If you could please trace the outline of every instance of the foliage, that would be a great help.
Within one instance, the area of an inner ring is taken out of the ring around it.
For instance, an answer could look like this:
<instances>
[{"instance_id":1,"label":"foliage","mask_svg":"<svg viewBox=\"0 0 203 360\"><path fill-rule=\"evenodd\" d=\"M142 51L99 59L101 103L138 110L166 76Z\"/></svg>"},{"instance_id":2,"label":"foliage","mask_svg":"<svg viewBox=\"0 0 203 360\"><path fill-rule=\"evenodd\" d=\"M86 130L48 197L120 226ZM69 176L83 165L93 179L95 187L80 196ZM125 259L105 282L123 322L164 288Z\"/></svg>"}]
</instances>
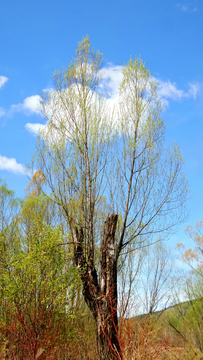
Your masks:
<instances>
[{"instance_id":1,"label":"foliage","mask_svg":"<svg viewBox=\"0 0 203 360\"><path fill-rule=\"evenodd\" d=\"M177 145L171 146L168 150L164 151L164 133L165 129L161 116L161 103L156 92L157 85L146 68L141 59L131 59L123 69L123 74L118 101L113 111L104 92L101 93L102 84L102 55L98 52L91 50L88 36L79 44L76 52L77 56L68 67L54 74L55 89L45 96L42 106L42 112L47 122L46 129L40 133L34 158L31 166L37 166L42 171L46 182L52 192L54 200L63 210L71 230L75 225L84 229L86 252L102 239L100 230L109 211L118 212L121 220L120 229L117 234L118 240L117 255L130 243L143 243L158 233L163 232L166 236L175 225L185 217L184 204L187 197L187 182L182 171L183 162ZM105 194L106 210L104 216L99 216L99 208Z\"/></svg>"},{"instance_id":2,"label":"foliage","mask_svg":"<svg viewBox=\"0 0 203 360\"><path fill-rule=\"evenodd\" d=\"M1 301L2 315L0 325L2 334L8 343L10 354L21 356L21 359L36 356L37 352L41 350L40 360L52 350L54 344L63 341L65 337L64 328L64 324L71 312L71 289L78 285L77 275L73 267L70 266L70 256L67 254L65 246L61 246L63 242L63 235L60 226L54 226L48 222L46 212L48 212L47 201L41 196L30 196L22 205L21 213L19 214L15 231L15 235L12 239L8 238L9 232L3 233L0 244L1 274L0 301ZM5 248L6 241L11 245ZM12 226L12 222L8 227Z\"/></svg>"},{"instance_id":3,"label":"foliage","mask_svg":"<svg viewBox=\"0 0 203 360\"><path fill-rule=\"evenodd\" d=\"M55 90L43 95L42 114L48 123L39 136L31 167L37 171L28 185L26 199L22 203L21 212L11 220L7 220L7 227L1 231L1 295L3 314L1 325L3 332L9 342L10 352L13 344L14 351L22 351L18 356L26 357L25 350L34 357L41 351L40 357L53 355L53 343L57 341L62 343L68 331L64 322L68 319L74 320L77 312L73 309L82 293L96 322L98 347L101 360L123 357L122 345L118 337L117 296L117 272L125 262L125 269L130 271L130 285L135 277L132 273L130 251L138 256L136 275L142 265L143 248L159 240L160 232L165 239L185 217L185 202L187 198L187 184L183 172L183 162L177 145L164 149L164 137L165 127L161 118L162 105L157 95L157 85L141 59L131 59L123 68L117 103L112 109L102 78L103 55L91 48L89 38L85 37L78 45L76 56L67 68L55 72L54 77ZM165 264L160 255L156 271L162 275ZM134 345L148 343L150 336L142 336ZM158 305L159 284L150 310ZM146 329L144 325L139 327L142 335ZM72 264L72 257L79 270L78 272ZM11 230L15 223L15 232L13 238ZM52 192L50 196L45 192L45 188ZM126 314L126 308L121 313ZM81 279L79 284L78 273Z\"/></svg>"},{"instance_id":4,"label":"foliage","mask_svg":"<svg viewBox=\"0 0 203 360\"><path fill-rule=\"evenodd\" d=\"M31 196L39 196L41 194L42 190L42 188L45 182L45 178L44 175L41 170L39 170L35 172L26 189L24 190Z\"/></svg>"},{"instance_id":5,"label":"foliage","mask_svg":"<svg viewBox=\"0 0 203 360\"><path fill-rule=\"evenodd\" d=\"M189 355L196 359L202 358L203 348L203 323L202 319L203 305L203 275L202 268L203 260L202 256L203 252L203 240L202 229L203 221L201 221L196 223L194 230L192 226L188 226L185 231L193 242L194 242L195 246L194 248L185 249L185 246L181 243L177 244L177 248L180 252L182 261L189 265L191 269L189 275L185 278L183 292L186 298L188 299L187 305L183 310L183 307L177 305L176 310L171 313L169 317L169 323L174 331L183 339L187 347Z\"/></svg>"},{"instance_id":6,"label":"foliage","mask_svg":"<svg viewBox=\"0 0 203 360\"><path fill-rule=\"evenodd\" d=\"M67 232L74 245L75 262L80 269L84 297L97 323L98 341L101 351L102 359L106 359L109 346L109 339L113 336L115 343L111 344L112 349L117 348L117 329L113 324L117 324L117 268L121 262L118 257L156 241L160 233L166 238L185 217L185 202L187 198L187 182L182 171L183 163L178 145L164 149L164 135L165 127L161 118L162 105L157 95L157 85L141 59L131 59L123 68L118 98L113 110L109 101L107 92L102 81L102 54L91 49L89 38L85 37L78 45L76 56L67 68L55 72L54 77L55 89L44 96L42 103L42 113L47 122L46 127L40 132L31 167L36 168L43 174L43 180L51 191L51 197L63 213L68 227ZM102 249L98 260L98 248ZM103 321L106 327L101 329Z\"/></svg>"},{"instance_id":7,"label":"foliage","mask_svg":"<svg viewBox=\"0 0 203 360\"><path fill-rule=\"evenodd\" d=\"M203 269L203 236L202 232L203 220L201 221L196 223L194 231L192 227L193 226L188 226L185 230L185 231L192 241L193 241L196 246L192 249L190 248L184 251L185 247L182 243L177 243L177 247L181 253L182 260L186 263L195 271L201 276L203 276L202 267Z\"/></svg>"}]
</instances>

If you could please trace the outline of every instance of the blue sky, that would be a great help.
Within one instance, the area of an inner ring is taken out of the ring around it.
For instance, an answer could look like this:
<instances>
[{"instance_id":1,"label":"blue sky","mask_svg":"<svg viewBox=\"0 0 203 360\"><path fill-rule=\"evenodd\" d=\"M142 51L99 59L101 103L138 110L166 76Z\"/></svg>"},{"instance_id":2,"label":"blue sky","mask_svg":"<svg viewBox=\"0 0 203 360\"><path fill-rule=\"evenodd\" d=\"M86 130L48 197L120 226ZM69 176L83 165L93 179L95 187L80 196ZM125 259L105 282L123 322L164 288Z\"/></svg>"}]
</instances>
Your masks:
<instances>
[{"instance_id":1,"label":"blue sky","mask_svg":"<svg viewBox=\"0 0 203 360\"><path fill-rule=\"evenodd\" d=\"M185 0L128 0L122 1L108 0L98 1L88 0L69 1L37 0L21 1L8 0L1 2L0 9L1 16L0 29L0 177L6 181L9 187L15 191L17 196L22 197L28 182L24 169L35 149L37 124L45 123L39 113L38 102L41 91L52 87L52 73L56 70L68 65L75 54L77 44L85 35L89 35L93 47L101 51L107 61L108 71L106 75L112 97L116 95L117 87L120 77L121 66L129 60L130 56L141 56L153 77L159 80L159 94L165 106L162 116L166 125L166 143L178 142L185 162L185 172L193 195L188 202L190 217L180 228L179 232L173 238L172 244L183 241L188 245L189 241L182 231L189 224L193 225L202 218L203 190L202 182L203 174L203 99L203 4L202 0L189 1Z\"/></svg>"}]
</instances>

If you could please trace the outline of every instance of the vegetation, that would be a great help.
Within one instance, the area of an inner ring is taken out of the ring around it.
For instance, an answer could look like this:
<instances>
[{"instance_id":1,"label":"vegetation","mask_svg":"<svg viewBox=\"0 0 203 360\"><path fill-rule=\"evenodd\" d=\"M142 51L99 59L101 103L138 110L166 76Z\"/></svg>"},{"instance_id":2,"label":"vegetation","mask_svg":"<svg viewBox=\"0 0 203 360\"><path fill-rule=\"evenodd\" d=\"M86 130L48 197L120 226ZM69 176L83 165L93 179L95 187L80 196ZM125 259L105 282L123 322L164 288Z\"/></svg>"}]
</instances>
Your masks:
<instances>
[{"instance_id":1,"label":"vegetation","mask_svg":"<svg viewBox=\"0 0 203 360\"><path fill-rule=\"evenodd\" d=\"M102 77L101 67L103 59L101 53L91 50L89 38L85 38L78 46L76 57L68 67L54 74L55 89L45 96L42 105L42 112L47 122L46 128L39 139L32 166L42 171L48 188L51 192L51 197L61 210L67 223L70 242L74 242L74 259L76 266L80 269L84 298L94 318L97 330L98 348L100 359L114 359L119 356L123 357L118 337L117 296L117 276L118 264L128 252L148 246L153 242L159 241L159 234L166 238L172 230L185 217L184 206L187 196L187 184L182 171L182 161L178 145L164 150L164 126L160 116L162 107L156 92L157 85L140 59L131 59L123 69L123 75L117 104L113 110L108 106L108 94L101 93Z\"/></svg>"},{"instance_id":2,"label":"vegetation","mask_svg":"<svg viewBox=\"0 0 203 360\"><path fill-rule=\"evenodd\" d=\"M2 358L13 359L98 359L102 360L161 359L198 359L203 350L202 335L202 304L201 239L194 236L199 248L182 254L184 261L198 260L198 265L192 265L193 271L183 285L183 290L187 295L188 302L160 312L154 312L161 307L166 308L175 295L178 282L174 277L172 255L163 243L186 216L185 205L188 194L186 181L182 170L183 162L177 145L164 149L164 125L161 119L161 102L156 93L157 86L140 58L130 61L123 69L123 77L120 86L118 100L113 109L108 103L108 94L102 90L102 54L90 49L89 37L80 42L75 57L68 67L54 74L55 90L43 96L42 113L48 124L40 134L30 170L37 169L25 190L25 198L21 200L15 198L15 194L2 181L0 191L0 335ZM144 308L144 315L132 318L133 311L137 313ZM191 328L192 337L186 332Z\"/></svg>"}]
</instances>

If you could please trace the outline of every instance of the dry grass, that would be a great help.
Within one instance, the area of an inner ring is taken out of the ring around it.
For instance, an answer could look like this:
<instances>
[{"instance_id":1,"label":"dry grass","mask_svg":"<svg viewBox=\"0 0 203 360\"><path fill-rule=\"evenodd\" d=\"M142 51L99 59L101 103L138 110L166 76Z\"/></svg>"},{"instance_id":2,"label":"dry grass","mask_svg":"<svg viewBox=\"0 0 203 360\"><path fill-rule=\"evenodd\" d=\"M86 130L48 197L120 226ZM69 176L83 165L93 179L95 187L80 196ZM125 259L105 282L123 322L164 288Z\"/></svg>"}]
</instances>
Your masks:
<instances>
[{"instance_id":1,"label":"dry grass","mask_svg":"<svg viewBox=\"0 0 203 360\"><path fill-rule=\"evenodd\" d=\"M198 360L203 359L203 356L198 349L190 347L183 343L180 338L174 336L168 331L162 328L149 317L141 320L136 319L126 320L120 320L119 329L119 340L122 351L123 360ZM67 327L72 326L73 331L67 331L67 336L66 341L61 341L53 342L51 347L47 348L40 346L35 354L29 353L29 349L22 351L22 344L19 343L19 348L6 341L2 340L0 350L0 360L88 360L98 360L96 345L96 341L94 323L90 317L81 319L73 319L71 324L67 322ZM117 360L120 359L118 355Z\"/></svg>"}]
</instances>

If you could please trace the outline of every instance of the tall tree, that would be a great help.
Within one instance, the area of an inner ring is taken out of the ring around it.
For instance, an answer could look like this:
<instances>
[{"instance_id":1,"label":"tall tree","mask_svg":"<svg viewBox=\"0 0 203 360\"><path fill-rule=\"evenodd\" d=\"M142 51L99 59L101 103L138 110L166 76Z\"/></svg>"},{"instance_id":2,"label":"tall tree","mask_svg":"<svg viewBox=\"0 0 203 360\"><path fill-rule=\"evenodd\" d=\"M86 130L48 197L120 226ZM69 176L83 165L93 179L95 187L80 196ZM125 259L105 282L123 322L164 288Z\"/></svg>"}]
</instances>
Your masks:
<instances>
[{"instance_id":1,"label":"tall tree","mask_svg":"<svg viewBox=\"0 0 203 360\"><path fill-rule=\"evenodd\" d=\"M55 90L46 95L42 103L42 112L47 122L45 130L41 132L33 162L43 173L54 200L63 210L68 223L71 240L74 244L74 257L76 265L80 268L83 285L83 294L96 322L98 338L98 348L100 359L113 359L123 355L118 340L117 296L117 267L119 258L127 252L129 244L135 249L153 241L159 233L167 235L184 217L184 204L187 197L187 183L182 172L182 159L177 145L164 150L164 125L160 117L162 106L156 92L157 85L140 58L134 60L131 58L128 64L123 67L123 77L121 82L118 101L113 110L108 101L108 93L104 93L102 83L102 55L97 51L91 50L89 38L87 37L79 43L75 58L68 67L54 74ZM100 257L96 256L98 247L100 247Z\"/></svg>"}]
</instances>

